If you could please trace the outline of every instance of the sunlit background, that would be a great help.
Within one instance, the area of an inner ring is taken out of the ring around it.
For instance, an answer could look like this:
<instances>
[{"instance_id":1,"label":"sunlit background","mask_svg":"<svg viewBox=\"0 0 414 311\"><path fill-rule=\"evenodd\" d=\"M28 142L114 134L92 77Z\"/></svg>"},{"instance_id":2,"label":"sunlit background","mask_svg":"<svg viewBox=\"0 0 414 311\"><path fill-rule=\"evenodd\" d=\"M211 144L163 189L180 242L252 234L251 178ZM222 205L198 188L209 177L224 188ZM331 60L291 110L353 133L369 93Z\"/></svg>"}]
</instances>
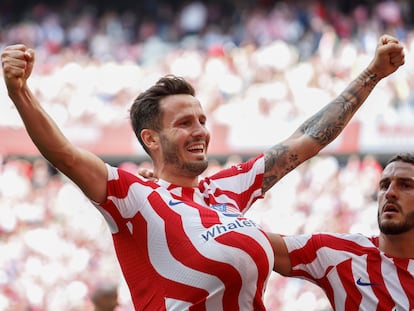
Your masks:
<instances>
[{"instance_id":1,"label":"sunlit background","mask_svg":"<svg viewBox=\"0 0 414 311\"><path fill-rule=\"evenodd\" d=\"M69 138L79 146L95 152L109 162L134 172L140 167L152 167L150 162L136 140L128 122L128 110L134 98L164 74L171 73L185 77L192 82L208 116L208 126L212 133L209 173L255 155L285 138L306 118L336 97L346 86L372 59L379 36L384 33L393 34L405 44L406 64L395 74L380 83L343 133L317 157L304 164L287 176L249 211L249 215L268 230L285 234L308 233L318 231L377 233L376 214L376 185L385 160L397 151L414 151L414 34L413 30L414 8L412 1L297 1L245 0L187 1L183 0L109 1L31 1L1 0L0 5L0 48L16 43L23 43L36 49L36 64L29 82L39 100ZM47 164L29 139L2 82L0 94L0 311L59 311L92 310L89 295L98 284L113 282L119 286L120 310L133 310L112 246L110 234L101 216L74 185ZM273 273L266 291L267 310L316 311L331 310L322 291L312 284L299 280L283 278Z\"/></svg>"}]
</instances>

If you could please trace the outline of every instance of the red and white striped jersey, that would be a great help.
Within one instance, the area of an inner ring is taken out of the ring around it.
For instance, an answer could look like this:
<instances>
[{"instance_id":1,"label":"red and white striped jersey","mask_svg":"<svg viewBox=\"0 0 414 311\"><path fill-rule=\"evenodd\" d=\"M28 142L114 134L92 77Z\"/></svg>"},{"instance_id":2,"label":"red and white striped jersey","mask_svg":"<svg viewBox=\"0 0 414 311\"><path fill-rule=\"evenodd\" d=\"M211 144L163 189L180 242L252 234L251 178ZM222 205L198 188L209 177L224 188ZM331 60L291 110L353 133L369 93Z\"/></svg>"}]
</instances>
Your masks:
<instances>
[{"instance_id":1,"label":"red and white striped jersey","mask_svg":"<svg viewBox=\"0 0 414 311\"><path fill-rule=\"evenodd\" d=\"M414 258L396 258L388 256L378 249L378 237L367 237L360 234L343 234L321 233L312 235L290 236L284 237L289 253L293 268L292 275L312 281L323 289L335 310L342 311L360 310L373 311L401 311L414 310Z\"/></svg>"},{"instance_id":2,"label":"red and white striped jersey","mask_svg":"<svg viewBox=\"0 0 414 311\"><path fill-rule=\"evenodd\" d=\"M245 163L231 167L200 181L198 187L186 188L174 185L162 180L150 181L108 165L108 201L98 207L108 223L112 233L115 249L136 310L203 310L207 311L234 310L265 310L262 298L267 281L273 267L274 258L272 248L266 235L257 224L243 215L255 200L262 197L262 184L264 168L264 160L262 155Z\"/></svg>"}]
</instances>

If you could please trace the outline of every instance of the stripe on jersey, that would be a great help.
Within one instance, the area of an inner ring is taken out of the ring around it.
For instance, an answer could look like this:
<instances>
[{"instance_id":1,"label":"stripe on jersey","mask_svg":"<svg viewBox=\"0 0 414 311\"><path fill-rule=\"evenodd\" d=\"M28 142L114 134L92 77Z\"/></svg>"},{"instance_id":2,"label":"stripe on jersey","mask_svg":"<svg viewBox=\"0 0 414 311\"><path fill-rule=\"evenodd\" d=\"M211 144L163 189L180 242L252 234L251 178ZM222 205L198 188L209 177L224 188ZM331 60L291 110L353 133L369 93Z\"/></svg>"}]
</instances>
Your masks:
<instances>
[{"instance_id":1,"label":"stripe on jersey","mask_svg":"<svg viewBox=\"0 0 414 311\"><path fill-rule=\"evenodd\" d=\"M127 276L126 281L130 286L132 299L136 310L165 310L164 300L165 298L165 289L167 288L171 298L186 301L196 305L200 297L204 297L204 302L209 293L206 290L175 281L163 276L155 270L151 263L150 257L147 251L149 246L148 243L149 238L147 224L146 220L139 214L134 219L134 233L140 236L140 244L135 247L131 247L131 243L137 243L125 226L120 233L113 236L115 244L117 250L117 254L122 254L119 258L124 275ZM151 291L147 290L147 284L154 283L160 284L158 291ZM198 310L206 310L202 302L198 307ZM141 264L137 266L136 258L140 258ZM189 293L184 299L180 293ZM190 297L198 297L197 301ZM143 286L136 286L141 283Z\"/></svg>"},{"instance_id":2,"label":"stripe on jersey","mask_svg":"<svg viewBox=\"0 0 414 311\"><path fill-rule=\"evenodd\" d=\"M413 273L408 270L413 263L413 259L404 259L392 258L383 254L378 248L378 237L370 238L355 234L315 234L311 236L285 237L291 258L293 270L291 275L312 280L324 289L331 303L336 310L379 310L383 311L402 310L413 310L414 290L414 280Z\"/></svg>"},{"instance_id":3,"label":"stripe on jersey","mask_svg":"<svg viewBox=\"0 0 414 311\"><path fill-rule=\"evenodd\" d=\"M211 192L209 196L210 205L222 203L230 203L234 206L240 207L240 211L244 213L250 208L251 204L259 198L263 196L261 189L263 180L264 165L264 161L257 161L264 156L261 155L247 162L235 165L227 169L221 171L205 179L199 185L200 191L204 192L206 188L210 188ZM231 189L231 191L227 190L222 189ZM235 178L237 178L237 182L235 182ZM258 175L257 172L261 172Z\"/></svg>"},{"instance_id":4,"label":"stripe on jersey","mask_svg":"<svg viewBox=\"0 0 414 311\"><path fill-rule=\"evenodd\" d=\"M406 293L413 292L414 283L414 279L413 274L408 273L409 269L410 259L400 258L394 258L393 260L396 266L401 268L394 273L397 273L401 288L395 289L393 287L389 286L391 292L393 297L398 297L398 301L403 305L409 306L408 310L414 310L414 294L410 295L401 295L402 290Z\"/></svg>"},{"instance_id":5,"label":"stripe on jersey","mask_svg":"<svg viewBox=\"0 0 414 311\"><path fill-rule=\"evenodd\" d=\"M167 204L162 199L159 194L154 192L149 196L149 200L155 211L164 221L166 242L171 255L172 259L177 261L191 271L187 275L192 278L194 273L204 273L210 277L214 276L220 280L224 285L229 284L234 284L231 288L226 287L223 296L223 309L227 311L226 306L231 305L231 310L239 310L234 306L234 302L231 298L240 291L242 281L239 272L231 265L227 263L219 262L210 259L202 255L197 248L195 248L191 240L183 226L181 215L171 210ZM169 240L169 236L178 236L183 239L179 242L186 245L185 249L181 245L177 245L175 240ZM180 276L184 279L180 282L190 282L185 280L186 274ZM190 294L188 291L183 293L185 297ZM184 297L176 297L184 301Z\"/></svg>"},{"instance_id":6,"label":"stripe on jersey","mask_svg":"<svg viewBox=\"0 0 414 311\"><path fill-rule=\"evenodd\" d=\"M267 255L264 251L256 252L252 252L248 250L255 249L261 249L258 244L255 240L247 236L243 235L242 239L238 238L233 238L232 235L242 235L236 232L230 232L217 238L216 237L216 241L228 246L235 247L242 249L249 254L250 257L253 258L253 262L258 266L266 267L269 266L269 262L267 259ZM256 287L256 293L254 299L254 301L258 302L262 300L261 298L264 292L264 286L259 284L266 284L266 282L268 275L267 273L262 273L257 276ZM255 310L265 310L265 307L262 303L259 307L256 303L255 306ZM234 245L234 241L242 241L243 245ZM231 305L227 307L229 308L224 308L224 310L232 310ZM265 271L265 269L256 269L259 271ZM252 285L247 282L248 287ZM252 245L257 244L253 247L248 245ZM246 285L246 282L241 283ZM249 281L252 282L252 280ZM243 293L240 294L243 295Z\"/></svg>"},{"instance_id":7,"label":"stripe on jersey","mask_svg":"<svg viewBox=\"0 0 414 311\"><path fill-rule=\"evenodd\" d=\"M377 303L377 311L378 310L392 310L395 305L394 301L391 299L390 294L388 290L385 285L382 275L385 271L382 271L382 261L378 259L379 253L376 249L373 253L371 249L371 251L366 258L367 271L369 276L369 282L375 285L369 287L373 290L373 291L377 299L379 300L380 306Z\"/></svg>"}]
</instances>

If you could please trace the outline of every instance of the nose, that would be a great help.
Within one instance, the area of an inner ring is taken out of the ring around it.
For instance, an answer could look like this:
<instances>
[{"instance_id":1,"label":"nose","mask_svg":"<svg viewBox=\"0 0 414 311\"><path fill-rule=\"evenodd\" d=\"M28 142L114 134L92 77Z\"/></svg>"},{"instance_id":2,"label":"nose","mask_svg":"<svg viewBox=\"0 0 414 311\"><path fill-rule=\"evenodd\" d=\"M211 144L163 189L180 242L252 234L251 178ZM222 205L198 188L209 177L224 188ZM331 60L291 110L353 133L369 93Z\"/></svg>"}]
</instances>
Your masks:
<instances>
[{"instance_id":1,"label":"nose","mask_svg":"<svg viewBox=\"0 0 414 311\"><path fill-rule=\"evenodd\" d=\"M197 137L205 137L209 135L209 132L205 125L199 122L197 122L194 126L193 133L192 131L192 136Z\"/></svg>"},{"instance_id":2,"label":"nose","mask_svg":"<svg viewBox=\"0 0 414 311\"><path fill-rule=\"evenodd\" d=\"M389 185L385 192L385 197L388 198L395 198L397 195L397 183L394 181L392 181Z\"/></svg>"}]
</instances>

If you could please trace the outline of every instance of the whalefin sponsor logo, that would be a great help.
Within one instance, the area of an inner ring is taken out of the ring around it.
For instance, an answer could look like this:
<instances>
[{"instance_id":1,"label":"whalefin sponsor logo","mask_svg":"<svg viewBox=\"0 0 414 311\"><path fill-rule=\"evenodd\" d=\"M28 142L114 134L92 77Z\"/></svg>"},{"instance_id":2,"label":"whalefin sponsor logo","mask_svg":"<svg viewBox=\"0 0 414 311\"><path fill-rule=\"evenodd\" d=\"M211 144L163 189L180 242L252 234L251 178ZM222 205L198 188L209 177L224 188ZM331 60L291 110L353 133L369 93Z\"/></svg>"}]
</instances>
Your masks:
<instances>
[{"instance_id":1,"label":"whalefin sponsor logo","mask_svg":"<svg viewBox=\"0 0 414 311\"><path fill-rule=\"evenodd\" d=\"M210 239L214 239L221 235L234 230L244 228L259 227L254 221L244 218L240 218L225 224L217 224L208 229L205 233L201 234L202 237L206 242L210 240Z\"/></svg>"},{"instance_id":2,"label":"whalefin sponsor logo","mask_svg":"<svg viewBox=\"0 0 414 311\"><path fill-rule=\"evenodd\" d=\"M219 204L211 205L210 207L215 210L221 213L226 216L233 217L238 217L242 216L239 210L235 208L224 203Z\"/></svg>"}]
</instances>

